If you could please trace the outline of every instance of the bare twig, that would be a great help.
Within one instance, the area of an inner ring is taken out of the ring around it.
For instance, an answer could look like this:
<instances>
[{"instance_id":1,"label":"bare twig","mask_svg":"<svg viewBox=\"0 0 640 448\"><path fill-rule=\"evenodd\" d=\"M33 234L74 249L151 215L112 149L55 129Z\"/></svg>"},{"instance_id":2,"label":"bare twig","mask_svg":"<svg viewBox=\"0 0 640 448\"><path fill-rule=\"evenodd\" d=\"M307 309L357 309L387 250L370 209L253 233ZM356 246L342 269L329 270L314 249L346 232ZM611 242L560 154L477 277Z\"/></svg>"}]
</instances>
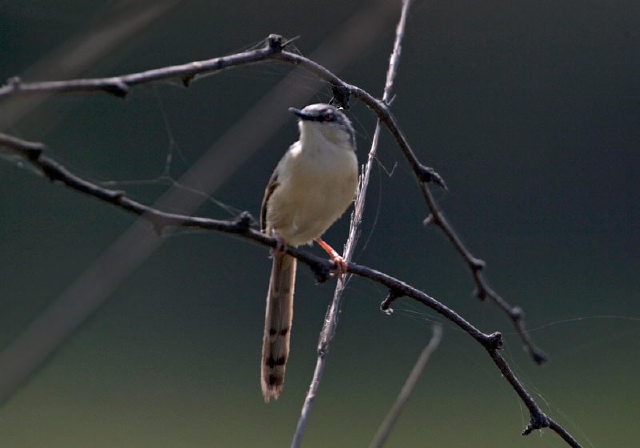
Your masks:
<instances>
[{"instance_id":1,"label":"bare twig","mask_svg":"<svg viewBox=\"0 0 640 448\"><path fill-rule=\"evenodd\" d=\"M484 261L474 257L448 222L439 207L427 183L421 182L420 189L426 202L431 212L431 214L427 221L436 225L442 230L466 263L471 273L476 284L476 295L480 300L484 300L488 298L494 301L502 311L506 313L511 320L517 332L535 363L540 364L545 363L548 359L547 355L539 348L534 344L524 326L524 311L519 307L513 307L490 287L482 275L482 271L485 266Z\"/></svg>"},{"instance_id":2,"label":"bare twig","mask_svg":"<svg viewBox=\"0 0 640 448\"><path fill-rule=\"evenodd\" d=\"M432 182L446 189L446 184L440 175L431 168L424 166L416 157L407 140L385 102L375 99L367 92L357 87L345 83L322 67L312 61L303 60L301 56L285 52L277 55L278 59L294 61L326 80L349 90L353 96L361 100L373 111L389 130L395 139L413 170L424 198L431 213L430 220L442 230L466 262L476 283L477 295L481 298L490 297L510 318L527 349L536 363L541 364L546 361L547 357L542 350L535 346L525 329L523 319L524 314L520 307L513 307L490 288L480 272L485 267L485 263L472 255L455 231L445 218L443 213L439 208L428 186Z\"/></svg>"},{"instance_id":3,"label":"bare twig","mask_svg":"<svg viewBox=\"0 0 640 448\"><path fill-rule=\"evenodd\" d=\"M384 102L375 98L367 92L345 82L323 66L303 56L284 50L288 42L278 35L273 34L268 37L263 48L212 59L156 69L143 72L113 77L59 81L24 83L17 77L10 78L5 86L0 87L0 100L18 95L54 93L106 92L119 97L125 97L133 86L179 77L187 85L198 75L220 71L234 67L256 63L271 59L277 60L300 66L328 82L349 90L353 96L363 101L380 119L391 132L416 175L423 182L433 182L445 188L444 180L432 169L421 164L387 106Z\"/></svg>"},{"instance_id":4,"label":"bare twig","mask_svg":"<svg viewBox=\"0 0 640 448\"><path fill-rule=\"evenodd\" d=\"M221 71L228 68L263 61L277 52L281 52L287 43L281 36L271 35L267 40L266 45L262 48L203 61L198 61L125 75L105 78L100 78L24 83L17 77L8 79L6 86L0 87L0 98L31 94L57 94L66 93L97 92L102 91L120 97L125 97L130 91L131 87L156 81L177 78L181 78L186 86L196 75Z\"/></svg>"},{"instance_id":5,"label":"bare twig","mask_svg":"<svg viewBox=\"0 0 640 448\"><path fill-rule=\"evenodd\" d=\"M385 100L379 100L356 86L348 84L321 65L303 56L285 50L288 41L277 35L270 35L263 48L216 58L114 77L45 82L23 83L18 77L9 79L6 85L0 88L0 99L18 95L84 92L107 92L122 98L129 93L131 87L156 81L180 77L187 86L198 75L215 72L238 66L256 63L271 59L278 60L300 66L324 80L349 92L368 106L387 127L398 144L413 171L430 212L429 220L439 227L464 259L470 270L476 286L476 295L481 299L490 298L508 315L527 349L536 363L541 364L547 360L546 354L534 344L524 327L524 311L519 307L513 307L490 287L480 272L486 267L483 261L473 256L444 216L427 185L432 182L446 189L445 181L439 174L419 161L393 116Z\"/></svg>"},{"instance_id":6,"label":"bare twig","mask_svg":"<svg viewBox=\"0 0 640 448\"><path fill-rule=\"evenodd\" d=\"M277 36L271 36L259 55L242 54L246 59L241 58L230 64L229 57L206 61L204 68L198 63L189 64L115 78L106 78L102 80L84 80L25 84L15 81L0 90L0 97L53 90L57 92L86 91L104 91L125 95L129 86L160 79L177 76L187 80L198 74L267 59L275 59L297 64L330 82L348 89L356 97L362 100L373 110L392 133L413 169L427 200L430 194L424 182L432 181L444 186L442 179L432 170L423 166L416 157L386 104L374 98L365 91L345 83L323 67L310 60L283 50L285 42ZM251 219L246 214L233 221L220 221L165 213L127 198L123 192L105 189L78 177L53 160L43 155L44 145L22 141L13 137L0 135L0 144L29 161L51 180L62 182L69 187L103 200L142 217L153 224L158 231L168 226L187 226L233 233L267 246L274 246L276 241L248 227ZM501 333L484 334L448 307L420 291L394 278L373 269L349 262L348 272L373 280L389 289L392 294L386 304L387 308L394 299L406 296L418 301L441 314L464 330L485 348L506 379L530 411L531 419L523 434L527 434L534 430L549 427L557 433L572 447L581 446L562 427L543 413L515 376L499 352L502 342ZM454 243L459 240L434 203L428 201L434 221L443 229L459 251L466 252L468 262L474 271L474 279L486 286L479 288L486 296L491 291L477 273L481 268L481 262L471 256L461 243ZM320 280L324 279L332 263L288 246L285 251L311 266Z\"/></svg>"},{"instance_id":7,"label":"bare twig","mask_svg":"<svg viewBox=\"0 0 640 448\"><path fill-rule=\"evenodd\" d=\"M4 401L24 383L104 301L108 299L116 288L165 241L146 225L152 215L143 214L122 233L71 282L67 288L58 296L0 353L0 404ZM152 208L159 210L180 209L184 215L190 215L256 150L290 117L285 110L293 104L305 104L322 83L303 79L300 74L301 69L295 69L288 74L221 136L187 172L156 201ZM332 67L338 72L353 62L370 46L388 25L397 10L395 3L382 0L356 11L351 18L327 38L312 54L312 58ZM282 40L281 46L286 47L289 41ZM189 192L194 189L202 194L195 195ZM354 33L362 33L361 37L354 39ZM107 198L111 194L102 192Z\"/></svg>"},{"instance_id":8,"label":"bare twig","mask_svg":"<svg viewBox=\"0 0 640 448\"><path fill-rule=\"evenodd\" d=\"M351 276L343 276L338 280L332 301L328 308L318 342L316 364L309 388L304 401L291 445L292 448L300 446L309 415L320 385L327 359L329 348L336 331L345 288ZM344 248L343 257L347 262L351 261L358 240L370 175L377 150L381 126L380 120L378 120L368 155L368 159L361 175L350 224L349 236ZM404 0L401 14L396 29L396 35L387 73L383 97L385 104L389 100L399 61L407 14L410 4L410 0ZM337 102L343 102L340 98Z\"/></svg>"},{"instance_id":9,"label":"bare twig","mask_svg":"<svg viewBox=\"0 0 640 448\"><path fill-rule=\"evenodd\" d=\"M382 424L379 428L369 448L381 448L384 444L406 404L417 383L433 352L437 349L442 337L442 326L439 324L434 324L432 338L423 350L417 360L397 398Z\"/></svg>"},{"instance_id":10,"label":"bare twig","mask_svg":"<svg viewBox=\"0 0 640 448\"><path fill-rule=\"evenodd\" d=\"M97 18L86 24L86 29L68 39L26 70L23 74L28 79L41 79L43 75L51 79L67 79L76 77L88 68L98 66L105 68L114 61L109 56L111 52L125 44L130 47L134 37L142 34L144 29L156 23L171 10L179 4L179 0L142 0L136 1L120 0L114 2L110 2L105 10L97 14ZM56 92L40 92L38 96L30 95L28 99L22 95L14 95L16 101L7 101L0 110L0 129L10 129L20 120ZM15 78L8 81L8 88L13 84L19 84L19 80Z\"/></svg>"},{"instance_id":11,"label":"bare twig","mask_svg":"<svg viewBox=\"0 0 640 448\"><path fill-rule=\"evenodd\" d=\"M217 220L167 213L149 207L127 198L124 192L107 189L80 178L56 162L40 153L45 145L26 141L0 134L0 144L16 154L21 155L41 172L53 180L58 181L71 188L139 215L153 225L157 232L168 226L179 226L212 230L233 234L247 239L268 247L276 247L277 241L250 227L251 219L248 213L241 214L237 219L230 221ZM374 269L349 262L347 268L347 272L369 279L387 288L391 293L383 305L384 310L391 310L390 305L396 300L402 297L409 297L437 312L462 329L485 348L505 378L529 410L531 418L523 434L528 434L534 430L548 427L560 435L573 448L581 447L562 426L545 415L517 378L499 352L502 345L502 335L497 332L490 334L483 333L461 316L440 302L419 290L395 278ZM334 263L293 247L287 246L284 251L310 266L319 282L325 281L331 269L335 269ZM8 355L4 352L0 357L0 365L5 365L3 357Z\"/></svg>"}]
</instances>

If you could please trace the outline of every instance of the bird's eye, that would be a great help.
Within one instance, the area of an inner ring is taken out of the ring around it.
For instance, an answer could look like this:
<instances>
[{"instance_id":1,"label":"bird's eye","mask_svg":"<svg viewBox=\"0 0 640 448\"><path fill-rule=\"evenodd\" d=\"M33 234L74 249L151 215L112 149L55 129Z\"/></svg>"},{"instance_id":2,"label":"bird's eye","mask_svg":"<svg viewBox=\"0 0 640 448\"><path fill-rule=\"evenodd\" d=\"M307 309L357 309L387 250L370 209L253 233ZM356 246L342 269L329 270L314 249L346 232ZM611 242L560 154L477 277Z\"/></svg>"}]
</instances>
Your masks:
<instances>
[{"instance_id":1,"label":"bird's eye","mask_svg":"<svg viewBox=\"0 0 640 448\"><path fill-rule=\"evenodd\" d=\"M322 115L322 121L328 122L332 121L335 121L335 118L333 114L331 113L324 113L326 114Z\"/></svg>"}]
</instances>

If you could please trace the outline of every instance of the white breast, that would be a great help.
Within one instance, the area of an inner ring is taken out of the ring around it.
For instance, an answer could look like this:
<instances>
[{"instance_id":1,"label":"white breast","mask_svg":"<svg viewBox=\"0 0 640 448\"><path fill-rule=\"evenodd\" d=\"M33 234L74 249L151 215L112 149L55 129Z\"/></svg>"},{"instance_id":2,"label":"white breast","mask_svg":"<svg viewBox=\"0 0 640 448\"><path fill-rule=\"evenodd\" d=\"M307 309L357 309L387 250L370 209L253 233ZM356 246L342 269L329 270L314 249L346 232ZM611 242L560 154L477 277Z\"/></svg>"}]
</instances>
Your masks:
<instances>
[{"instance_id":1,"label":"white breast","mask_svg":"<svg viewBox=\"0 0 640 448\"><path fill-rule=\"evenodd\" d=\"M278 186L269 199L266 219L269 228L276 229L282 238L288 243L295 246L309 242L323 234L345 211L353 199L357 185L358 167L354 150L349 142L329 142L325 139L303 138L291 147L278 167Z\"/></svg>"}]
</instances>

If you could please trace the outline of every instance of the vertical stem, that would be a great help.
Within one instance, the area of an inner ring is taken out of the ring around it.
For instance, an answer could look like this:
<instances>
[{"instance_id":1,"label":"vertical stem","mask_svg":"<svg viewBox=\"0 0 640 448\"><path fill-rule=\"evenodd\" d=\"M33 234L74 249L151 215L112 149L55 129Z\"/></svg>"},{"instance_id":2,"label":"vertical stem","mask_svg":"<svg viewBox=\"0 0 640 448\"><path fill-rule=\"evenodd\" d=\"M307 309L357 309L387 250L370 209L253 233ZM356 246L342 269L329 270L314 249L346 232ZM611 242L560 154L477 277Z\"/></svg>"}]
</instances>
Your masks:
<instances>
[{"instance_id":1,"label":"vertical stem","mask_svg":"<svg viewBox=\"0 0 640 448\"><path fill-rule=\"evenodd\" d=\"M316 365L309 389L304 402L292 442L290 447L295 448L300 446L311 408L319 387L326 363L326 357L332 340L336 330L345 287L351 277L348 273L338 281L332 302L326 314L324 326L321 330L317 352L318 353ZM351 259L359 236L367 189L378 145L381 123L378 119L367 161L361 175L350 226L349 237L345 245L343 257L348 263ZM408 9L412 0L403 0L402 12L396 28L396 35L387 73L383 97L383 102L388 103L399 61L402 40L404 36Z\"/></svg>"}]
</instances>

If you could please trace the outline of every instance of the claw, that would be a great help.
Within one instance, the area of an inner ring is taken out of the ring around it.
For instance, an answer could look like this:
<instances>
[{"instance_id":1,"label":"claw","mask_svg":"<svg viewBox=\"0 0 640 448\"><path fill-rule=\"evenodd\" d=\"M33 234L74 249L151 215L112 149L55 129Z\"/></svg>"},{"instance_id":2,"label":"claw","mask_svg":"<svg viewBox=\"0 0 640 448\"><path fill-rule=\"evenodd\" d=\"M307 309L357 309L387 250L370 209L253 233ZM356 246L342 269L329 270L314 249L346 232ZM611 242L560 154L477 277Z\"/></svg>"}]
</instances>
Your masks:
<instances>
[{"instance_id":1,"label":"claw","mask_svg":"<svg viewBox=\"0 0 640 448\"><path fill-rule=\"evenodd\" d=\"M285 252L284 251L287 243L277 231L277 230L273 229L271 235L273 237L276 239L276 247L270 249L270 257L272 257L277 253Z\"/></svg>"},{"instance_id":2,"label":"claw","mask_svg":"<svg viewBox=\"0 0 640 448\"><path fill-rule=\"evenodd\" d=\"M335 271L338 275L338 279L341 279L347 272L348 263L344 259L341 255L336 252L331 246L318 237L314 239L330 256L332 261L336 264Z\"/></svg>"},{"instance_id":3,"label":"claw","mask_svg":"<svg viewBox=\"0 0 640 448\"><path fill-rule=\"evenodd\" d=\"M347 272L348 264L344 259L342 256L338 255L336 257L332 259L336 265L336 271L338 275L338 279L341 279Z\"/></svg>"}]
</instances>

